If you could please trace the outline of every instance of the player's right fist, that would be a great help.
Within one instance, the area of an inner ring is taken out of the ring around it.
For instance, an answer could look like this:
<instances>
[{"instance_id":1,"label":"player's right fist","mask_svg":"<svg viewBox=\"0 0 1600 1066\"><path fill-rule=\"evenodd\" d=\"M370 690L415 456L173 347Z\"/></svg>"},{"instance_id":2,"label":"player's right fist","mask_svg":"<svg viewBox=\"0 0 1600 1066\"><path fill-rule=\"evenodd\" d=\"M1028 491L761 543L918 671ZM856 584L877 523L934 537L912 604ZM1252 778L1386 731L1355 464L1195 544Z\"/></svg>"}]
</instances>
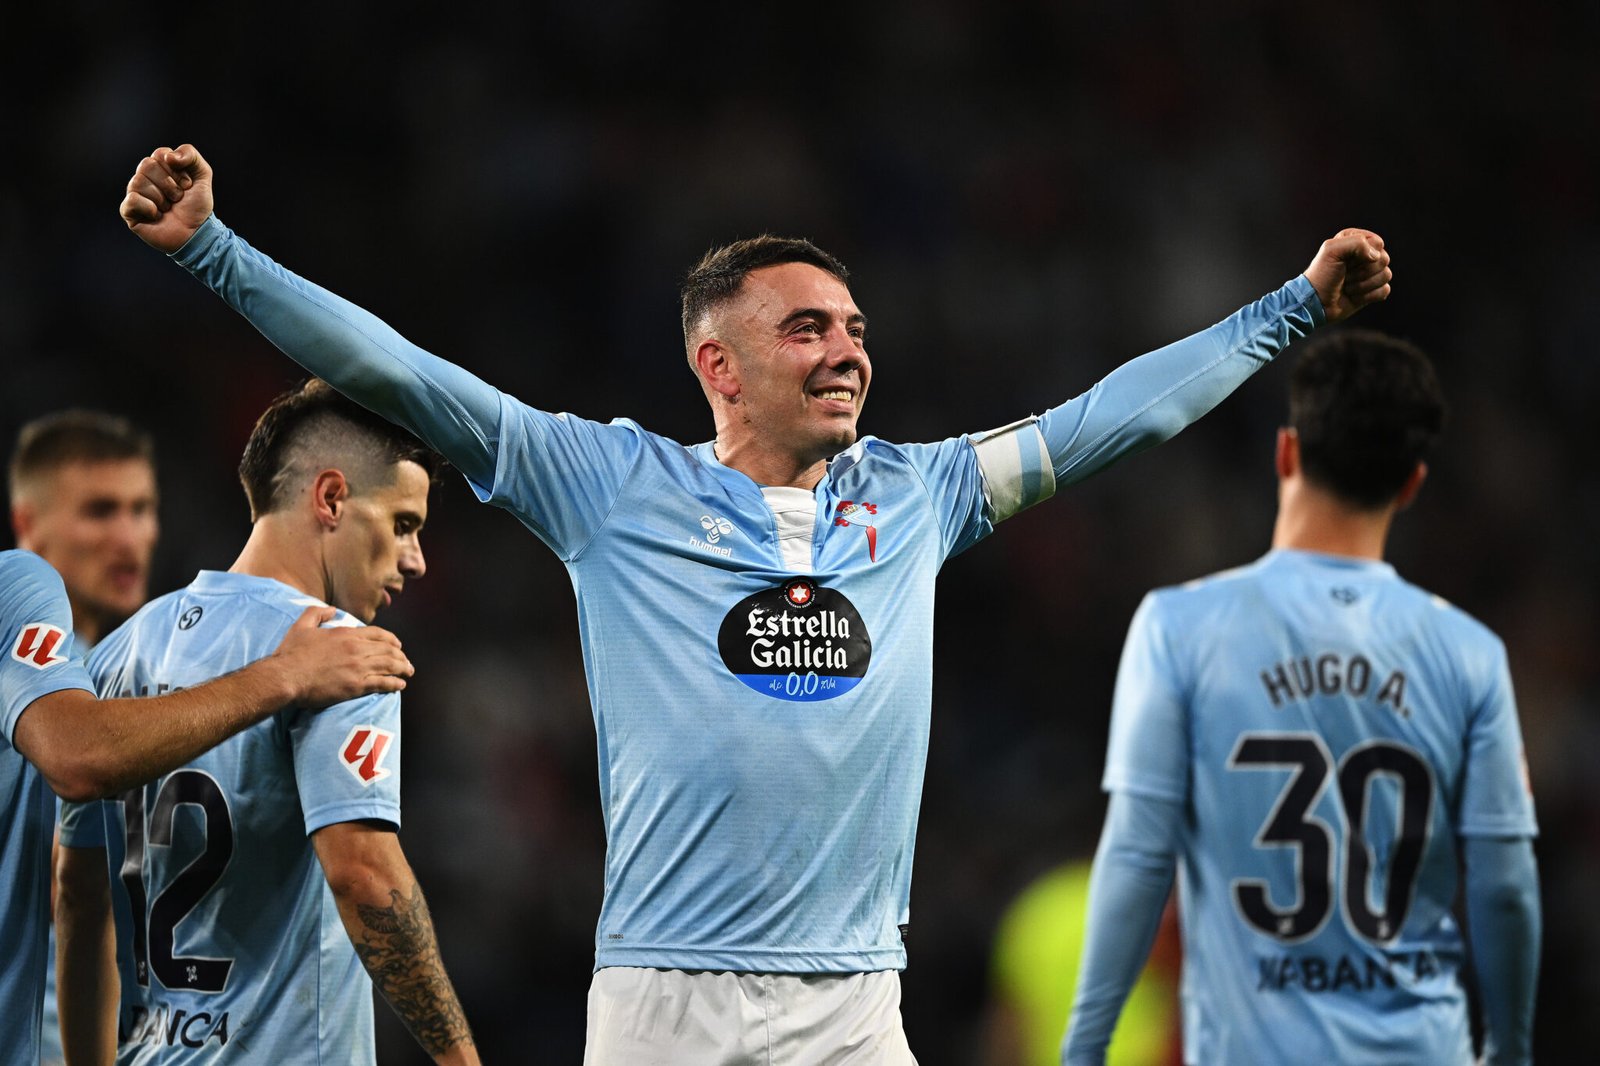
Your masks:
<instances>
[{"instance_id":1,"label":"player's right fist","mask_svg":"<svg viewBox=\"0 0 1600 1066\"><path fill-rule=\"evenodd\" d=\"M184 144L176 148L158 148L140 162L128 184L120 209L121 216L130 229L152 247L169 254L182 247L213 211L212 170L194 146Z\"/></svg>"}]
</instances>

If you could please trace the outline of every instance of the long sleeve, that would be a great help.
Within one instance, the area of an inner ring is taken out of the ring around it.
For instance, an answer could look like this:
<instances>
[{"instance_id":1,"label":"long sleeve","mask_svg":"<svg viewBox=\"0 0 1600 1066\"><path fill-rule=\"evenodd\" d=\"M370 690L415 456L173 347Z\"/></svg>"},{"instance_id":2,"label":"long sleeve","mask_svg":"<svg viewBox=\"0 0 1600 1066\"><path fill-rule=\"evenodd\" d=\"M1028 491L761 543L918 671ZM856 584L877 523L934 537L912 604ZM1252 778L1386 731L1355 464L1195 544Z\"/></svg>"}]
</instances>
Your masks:
<instances>
[{"instance_id":1,"label":"long sleeve","mask_svg":"<svg viewBox=\"0 0 1600 1066\"><path fill-rule=\"evenodd\" d=\"M1470 939L1485 1017L1485 1044L1483 1061L1489 1066L1516 1066L1532 1062L1532 1034L1540 952L1541 912L1538 894L1538 875L1530 838L1463 838L1467 870L1465 892Z\"/></svg>"},{"instance_id":2,"label":"long sleeve","mask_svg":"<svg viewBox=\"0 0 1600 1066\"><path fill-rule=\"evenodd\" d=\"M1058 485L1080 481L1119 460L1168 439L1205 414L1291 342L1324 322L1322 306L1309 280L1302 275L1211 327L1123 364L1082 395L1044 413L1038 420Z\"/></svg>"},{"instance_id":3,"label":"long sleeve","mask_svg":"<svg viewBox=\"0 0 1600 1066\"><path fill-rule=\"evenodd\" d=\"M1120 1012L1149 955L1173 881L1182 821L1182 806L1175 801L1129 792L1114 792L1111 800L1092 872L1084 949L1062 1054L1063 1066L1097 1066L1103 1062Z\"/></svg>"},{"instance_id":4,"label":"long sleeve","mask_svg":"<svg viewBox=\"0 0 1600 1066\"><path fill-rule=\"evenodd\" d=\"M363 406L410 431L449 460L486 493L495 479L502 394L476 376L414 345L376 316L287 270L245 242L212 215L172 258L191 272L293 360Z\"/></svg>"}]
</instances>

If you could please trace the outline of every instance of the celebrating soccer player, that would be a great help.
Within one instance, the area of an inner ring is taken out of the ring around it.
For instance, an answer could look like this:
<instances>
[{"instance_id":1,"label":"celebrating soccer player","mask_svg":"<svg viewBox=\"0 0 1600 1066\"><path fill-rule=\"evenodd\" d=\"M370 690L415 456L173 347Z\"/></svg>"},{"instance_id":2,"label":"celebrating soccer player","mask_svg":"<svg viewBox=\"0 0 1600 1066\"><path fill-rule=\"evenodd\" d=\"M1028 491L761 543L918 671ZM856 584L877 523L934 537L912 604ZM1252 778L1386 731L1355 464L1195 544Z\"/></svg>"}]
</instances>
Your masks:
<instances>
[{"instance_id":1,"label":"celebrating soccer player","mask_svg":"<svg viewBox=\"0 0 1600 1066\"><path fill-rule=\"evenodd\" d=\"M1463 937L1451 911L1464 858L1466 909L1486 1025L1486 1063L1529 1063L1540 922L1532 844L1535 825L1505 650L1493 633L1454 607L1403 580L1381 559L1392 519L1417 495L1445 412L1431 364L1414 345L1355 330L1308 345L1291 376L1289 424L1276 442L1280 505L1270 553L1250 566L1148 595L1134 618L1119 671L1104 786L1112 795L1092 880L1088 938L1062 1060L1075 1065L1102 1063L1116 1017L1147 952L1177 868L1185 949L1184 1052L1189 1063L1472 1063L1462 976Z\"/></svg>"},{"instance_id":2,"label":"celebrating soccer player","mask_svg":"<svg viewBox=\"0 0 1600 1066\"><path fill-rule=\"evenodd\" d=\"M91 975L108 960L66 956L69 942L93 945L111 914L106 908L59 906L62 949L61 1011L69 1049L97 1062L114 1038L121 1054L145 1061L189 1062L188 1049L258 1063L374 1061L371 985L378 987L426 1051L441 1063L476 1063L471 1035L441 961L426 902L399 845L400 702L387 693L310 714L292 706L164 776L101 804L102 819L63 827L63 846L103 849L100 867L114 894L122 1008L112 1002L114 981L69 981L67 968L80 962ZM314 380L274 401L251 434L240 469L255 526L230 572L202 572L189 587L156 599L106 639L90 658L89 672L102 693L137 693L186 687L226 672L270 646L305 605L326 602L347 612L341 624L367 622L425 568L419 538L437 457L401 431ZM323 906L327 887L338 913Z\"/></svg>"},{"instance_id":3,"label":"celebrating soccer player","mask_svg":"<svg viewBox=\"0 0 1600 1066\"><path fill-rule=\"evenodd\" d=\"M587 1033L590 1066L664 1060L735 1064L796 1054L820 1060L849 1046L879 1062L912 1062L898 1008L914 836L930 727L934 580L944 561L987 536L999 522L1125 456L1169 437L1208 410L1294 338L1389 295L1388 256L1376 234L1348 229L1323 244L1306 273L1198 335L1129 362L1075 401L992 432L909 446L856 435L872 374L864 320L838 260L805 241L762 237L711 251L684 283L682 323L688 360L711 407L716 439L687 448L624 419L605 424L536 409L409 343L375 317L276 265L213 217L212 169L189 144L143 159L128 186L121 213L133 232L195 273L284 351L360 403L418 434L460 468L481 498L511 511L566 563L574 583L595 723L608 847Z\"/></svg>"}]
</instances>

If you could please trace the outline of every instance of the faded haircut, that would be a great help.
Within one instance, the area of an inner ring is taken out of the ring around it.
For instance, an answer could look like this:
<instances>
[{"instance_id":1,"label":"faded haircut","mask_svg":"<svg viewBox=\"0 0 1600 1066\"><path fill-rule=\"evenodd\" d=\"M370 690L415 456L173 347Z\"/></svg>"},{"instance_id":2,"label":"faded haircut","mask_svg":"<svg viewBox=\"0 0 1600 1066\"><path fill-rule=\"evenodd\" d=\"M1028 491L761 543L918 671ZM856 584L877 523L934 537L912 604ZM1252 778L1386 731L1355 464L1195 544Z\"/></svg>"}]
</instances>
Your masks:
<instances>
[{"instance_id":1,"label":"faded haircut","mask_svg":"<svg viewBox=\"0 0 1600 1066\"><path fill-rule=\"evenodd\" d=\"M42 481L64 466L75 463L93 463L132 460L141 460L155 467L152 437L122 416L86 409L68 409L34 419L23 426L16 440L8 470L10 499L13 503L34 492Z\"/></svg>"},{"instance_id":2,"label":"faded haircut","mask_svg":"<svg viewBox=\"0 0 1600 1066\"><path fill-rule=\"evenodd\" d=\"M1418 463L1426 461L1441 437L1447 416L1446 403L1430 359L1417 345L1371 330L1344 330L1317 338L1305 347L1291 374L1289 420L1298 437L1304 476L1355 507L1369 510L1383 507L1396 497Z\"/></svg>"},{"instance_id":3,"label":"faded haircut","mask_svg":"<svg viewBox=\"0 0 1600 1066\"><path fill-rule=\"evenodd\" d=\"M764 267L794 262L809 264L827 272L847 285L850 273L843 263L808 240L763 234L709 250L686 276L681 286L682 324L686 344L699 321L716 306L734 297L750 273Z\"/></svg>"},{"instance_id":4,"label":"faded haircut","mask_svg":"<svg viewBox=\"0 0 1600 1066\"><path fill-rule=\"evenodd\" d=\"M252 521L288 506L299 483L316 472L332 468L344 473L353 495L393 483L397 464L407 461L416 463L427 472L431 483L437 483L444 461L409 433L339 394L322 379L312 378L275 398L258 420L246 444L238 474L249 503Z\"/></svg>"}]
</instances>

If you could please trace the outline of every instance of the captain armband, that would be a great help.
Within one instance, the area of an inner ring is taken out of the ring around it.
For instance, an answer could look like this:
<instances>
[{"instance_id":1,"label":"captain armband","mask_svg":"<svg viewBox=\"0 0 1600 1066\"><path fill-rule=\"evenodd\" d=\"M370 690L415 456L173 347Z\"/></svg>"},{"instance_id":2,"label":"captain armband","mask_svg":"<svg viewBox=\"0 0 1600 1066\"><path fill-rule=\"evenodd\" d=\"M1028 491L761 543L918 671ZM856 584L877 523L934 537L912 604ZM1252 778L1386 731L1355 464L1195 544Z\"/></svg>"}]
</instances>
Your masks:
<instances>
[{"instance_id":1,"label":"captain armband","mask_svg":"<svg viewBox=\"0 0 1600 1066\"><path fill-rule=\"evenodd\" d=\"M1029 417L1005 426L970 436L984 482L984 491L996 524L1052 496L1055 490L1055 475L1046 443L1034 417Z\"/></svg>"}]
</instances>

